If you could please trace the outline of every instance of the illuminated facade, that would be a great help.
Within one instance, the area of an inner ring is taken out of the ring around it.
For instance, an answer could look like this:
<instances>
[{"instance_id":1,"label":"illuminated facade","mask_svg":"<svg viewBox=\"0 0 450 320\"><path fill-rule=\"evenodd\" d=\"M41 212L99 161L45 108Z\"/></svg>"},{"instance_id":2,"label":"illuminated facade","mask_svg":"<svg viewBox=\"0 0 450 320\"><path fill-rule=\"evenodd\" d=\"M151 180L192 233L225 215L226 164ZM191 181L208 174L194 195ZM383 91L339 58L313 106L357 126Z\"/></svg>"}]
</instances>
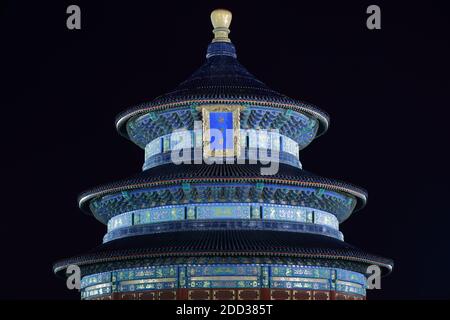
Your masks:
<instances>
[{"instance_id":1,"label":"illuminated facade","mask_svg":"<svg viewBox=\"0 0 450 320\"><path fill-rule=\"evenodd\" d=\"M174 90L149 102L128 109L116 118L118 132L146 151L142 172L134 177L95 188L79 195L79 207L107 226L103 244L86 254L56 262L54 272L63 275L68 265L77 264L82 270L81 299L364 299L366 292L365 272L369 265L379 265L385 274L392 270L392 261L362 251L345 242L338 225L366 204L367 194L363 189L347 183L318 176L303 170L298 153L313 140L327 131L329 117L314 105L289 98L272 90L249 73L237 60L235 48L228 37L231 12L216 9L211 15L215 37L208 47L205 64ZM274 163L274 172L264 172ZM174 162L174 155L184 161Z\"/></svg>"}]
</instances>

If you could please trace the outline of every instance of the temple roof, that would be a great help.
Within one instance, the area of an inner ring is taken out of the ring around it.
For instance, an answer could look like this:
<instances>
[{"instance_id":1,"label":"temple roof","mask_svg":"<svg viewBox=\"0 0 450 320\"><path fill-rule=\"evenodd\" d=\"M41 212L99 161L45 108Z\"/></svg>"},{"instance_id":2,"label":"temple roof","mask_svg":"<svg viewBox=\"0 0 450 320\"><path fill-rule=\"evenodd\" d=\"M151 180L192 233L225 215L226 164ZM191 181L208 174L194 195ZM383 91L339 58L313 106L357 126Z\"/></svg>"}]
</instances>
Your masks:
<instances>
[{"instance_id":1,"label":"temple roof","mask_svg":"<svg viewBox=\"0 0 450 320\"><path fill-rule=\"evenodd\" d=\"M247 164L243 165L237 164L184 164L176 165L169 163L152 168L141 172L133 177L104 185L86 191L79 195L79 205L85 212L89 211L88 205L91 200L97 197L116 192L150 187L190 183L262 183L321 188L353 195L358 201L356 210L361 209L365 204L367 200L367 192L363 189L348 183L318 176L302 169L281 163L279 163L279 169L277 173L273 175L261 175L261 168L266 167L259 164Z\"/></svg>"},{"instance_id":2,"label":"temple roof","mask_svg":"<svg viewBox=\"0 0 450 320\"><path fill-rule=\"evenodd\" d=\"M186 80L173 90L151 101L133 107L123 112L116 117L116 125L118 132L127 137L126 122L133 117L152 111L181 107L189 105L216 103L257 105L285 109L290 109L316 118L319 123L318 137L328 129L329 118L327 114L312 104L290 98L269 88L249 72L237 61L234 45L228 42L213 42L208 46L206 62Z\"/></svg>"},{"instance_id":3,"label":"temple roof","mask_svg":"<svg viewBox=\"0 0 450 320\"><path fill-rule=\"evenodd\" d=\"M211 257L230 258L271 258L292 259L325 266L329 262L347 265L352 264L364 269L371 264L381 266L384 274L390 273L393 266L392 260L368 253L334 237L306 232L291 232L275 230L230 229L168 231L134 236L130 235L106 242L85 254L57 262L53 267L54 272L62 274L69 265L75 264L81 267L103 265L110 269L112 264L126 262L146 264L146 260L162 259L205 258ZM117 215L135 209L132 205L138 204L140 209L155 203L147 194L161 192L164 201L168 189L173 189L177 195L170 203L179 204L183 202L191 203L193 190L215 186L245 188L250 186L258 201L262 201L259 194L272 188L283 195L288 188L292 198L303 200L314 199L313 208L323 199L337 199L336 202L349 204L344 217L338 217L340 223L354 211L361 209L367 201L367 192L363 189L348 183L319 176L294 166L280 163L275 175L263 175L261 169L270 166L259 164L246 164L163 164L143 171L132 177L100 186L84 192L78 198L80 208L86 212L97 214L96 209L107 220L112 208ZM305 115L309 123L314 124L314 132L309 136L311 140L327 131L329 121L328 115L312 104L293 99L271 89L255 77L239 63L234 46L228 38L231 13L225 10L215 10L212 16L215 37L208 47L205 63L187 79L173 90L151 101L132 107L117 116L116 126L119 133L129 138L127 128L133 140L132 127L142 119L143 126L136 125L138 135L160 118L171 123L171 118L164 118L164 112L157 111L175 110L167 113L179 113L178 109L189 114L199 106L209 104L230 104L233 109L237 105L256 106L247 109L267 109L284 117L295 112ZM264 199L265 203L275 203L271 192L267 192L269 199ZM296 127L295 123L288 123L287 127ZM155 131L158 137L163 134L159 131ZM243 201L254 199L246 196ZM190 197L178 197L179 193ZM136 118L148 113L146 117ZM284 114L280 109L289 111ZM149 143L148 138L142 145Z\"/></svg>"},{"instance_id":4,"label":"temple roof","mask_svg":"<svg viewBox=\"0 0 450 320\"><path fill-rule=\"evenodd\" d=\"M129 237L111 241L103 244L83 255L57 262L54 266L54 271L59 272L71 264L76 264L80 266L113 261L161 257L194 256L267 256L332 259L379 265L387 274L391 271L393 264L391 260L367 253L342 241L330 237L304 233L293 233L278 231L217 230L213 231L184 231L172 233L164 233L141 236Z\"/></svg>"}]
</instances>

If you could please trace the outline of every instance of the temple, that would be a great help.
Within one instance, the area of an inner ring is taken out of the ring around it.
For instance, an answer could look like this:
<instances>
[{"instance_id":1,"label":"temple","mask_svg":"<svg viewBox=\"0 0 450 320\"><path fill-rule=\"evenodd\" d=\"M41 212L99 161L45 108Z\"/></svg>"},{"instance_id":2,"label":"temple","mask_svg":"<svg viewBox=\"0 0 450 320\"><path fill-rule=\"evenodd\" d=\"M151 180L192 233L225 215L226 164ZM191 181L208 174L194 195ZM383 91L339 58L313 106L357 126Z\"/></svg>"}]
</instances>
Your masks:
<instances>
[{"instance_id":1,"label":"temple","mask_svg":"<svg viewBox=\"0 0 450 320\"><path fill-rule=\"evenodd\" d=\"M108 227L102 244L88 253L56 262L53 268L56 274L64 276L68 265L79 265L81 274L81 299L126 299L159 300L163 299L212 300L243 299L247 300L366 299L366 270L369 265L379 265L384 275L391 272L393 264L391 260L367 253L345 242L339 225L367 203L367 191L348 183L318 176L303 169L299 155L313 140L327 131L330 117L314 105L287 97L271 89L252 75L238 62L235 48L229 39L231 12L219 8L211 13L214 37L207 49L205 63L174 90L155 99L130 108L117 116L116 125L119 134L130 140L145 151L143 170L135 176L85 191L79 197L79 208Z\"/></svg>"}]
</instances>

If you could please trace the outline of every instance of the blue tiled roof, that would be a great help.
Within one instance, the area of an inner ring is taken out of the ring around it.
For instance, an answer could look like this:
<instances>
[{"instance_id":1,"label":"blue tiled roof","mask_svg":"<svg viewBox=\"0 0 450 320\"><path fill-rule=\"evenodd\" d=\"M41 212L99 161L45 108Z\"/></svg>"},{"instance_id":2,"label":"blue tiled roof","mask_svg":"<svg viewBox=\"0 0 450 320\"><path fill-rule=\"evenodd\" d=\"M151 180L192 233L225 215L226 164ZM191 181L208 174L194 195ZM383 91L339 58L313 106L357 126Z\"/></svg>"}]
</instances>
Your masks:
<instances>
[{"instance_id":1,"label":"blue tiled roof","mask_svg":"<svg viewBox=\"0 0 450 320\"><path fill-rule=\"evenodd\" d=\"M275 231L221 230L213 231L187 231L155 234L142 236L129 237L105 243L83 255L58 262L54 266L55 273L70 264L82 265L120 260L141 259L151 257L176 256L231 256L235 255L246 256L280 256L304 258L316 258L344 260L358 262L364 264L376 264L382 266L385 272L390 272L393 264L391 260L367 253L342 241L326 236L303 233L294 233Z\"/></svg>"}]
</instances>

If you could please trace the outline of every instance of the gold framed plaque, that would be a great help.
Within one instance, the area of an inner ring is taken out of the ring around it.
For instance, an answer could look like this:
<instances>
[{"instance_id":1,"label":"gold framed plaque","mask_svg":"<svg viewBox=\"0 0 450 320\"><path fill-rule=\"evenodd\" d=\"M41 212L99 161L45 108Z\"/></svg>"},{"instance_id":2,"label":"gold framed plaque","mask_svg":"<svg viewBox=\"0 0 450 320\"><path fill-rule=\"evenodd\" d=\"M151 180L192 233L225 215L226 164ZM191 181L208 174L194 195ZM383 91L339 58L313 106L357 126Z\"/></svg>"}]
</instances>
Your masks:
<instances>
[{"instance_id":1,"label":"gold framed plaque","mask_svg":"<svg viewBox=\"0 0 450 320\"><path fill-rule=\"evenodd\" d=\"M240 111L242 110L242 106L238 105L207 105L202 107L203 135L203 154L205 158L214 157L238 157L240 153Z\"/></svg>"}]
</instances>

